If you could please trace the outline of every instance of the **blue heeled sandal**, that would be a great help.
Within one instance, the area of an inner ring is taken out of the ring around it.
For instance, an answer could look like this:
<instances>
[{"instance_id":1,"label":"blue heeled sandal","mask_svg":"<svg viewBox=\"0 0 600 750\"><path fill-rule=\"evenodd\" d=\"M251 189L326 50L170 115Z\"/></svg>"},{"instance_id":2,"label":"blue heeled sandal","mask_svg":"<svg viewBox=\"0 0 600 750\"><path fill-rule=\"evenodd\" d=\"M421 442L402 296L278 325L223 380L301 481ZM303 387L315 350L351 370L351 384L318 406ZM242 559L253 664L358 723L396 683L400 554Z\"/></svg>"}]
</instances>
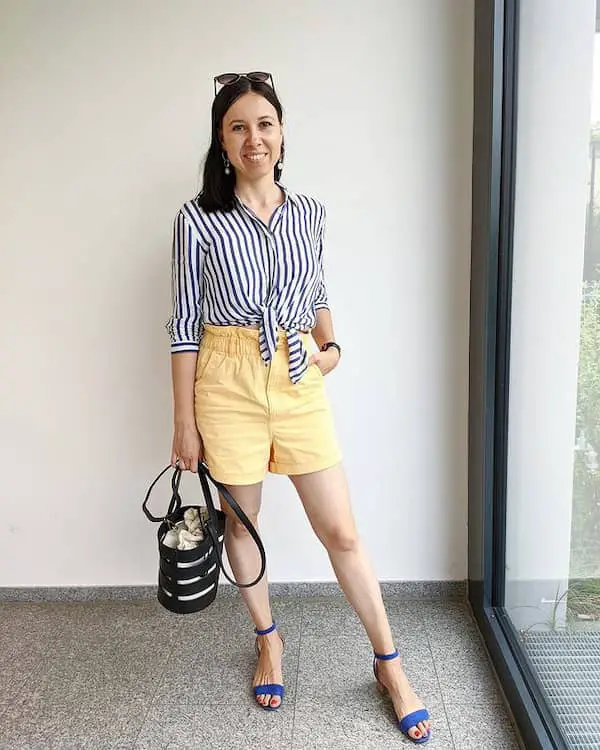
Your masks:
<instances>
[{"instance_id":1,"label":"blue heeled sandal","mask_svg":"<svg viewBox=\"0 0 600 750\"><path fill-rule=\"evenodd\" d=\"M285 691L284 686L280 684L268 684L255 686L253 690L255 697L262 695L269 695L279 697L281 702L276 706L270 706L270 700L268 705L264 705L257 702L258 705L265 710L270 711L278 710L281 706L283 702ZM276 624L274 621L269 628L263 630L253 629L257 636L263 636L268 634L276 630ZM255 643L256 656L260 656L260 650L257 637ZM285 643L283 637L279 634L281 641L285 648Z\"/></svg>"},{"instance_id":2,"label":"blue heeled sandal","mask_svg":"<svg viewBox=\"0 0 600 750\"><path fill-rule=\"evenodd\" d=\"M398 719L398 726L402 733L411 741L416 744L423 744L429 741L432 735L431 729L424 735L420 738L414 738L407 733L412 729L417 728L418 723L430 720L430 716L427 709L420 709L406 715L402 719ZM377 660L388 661L399 657L399 653L396 649L395 653L385 655L374 653L373 669L378 688L382 695L388 695L388 690L379 679L377 671Z\"/></svg>"}]
</instances>

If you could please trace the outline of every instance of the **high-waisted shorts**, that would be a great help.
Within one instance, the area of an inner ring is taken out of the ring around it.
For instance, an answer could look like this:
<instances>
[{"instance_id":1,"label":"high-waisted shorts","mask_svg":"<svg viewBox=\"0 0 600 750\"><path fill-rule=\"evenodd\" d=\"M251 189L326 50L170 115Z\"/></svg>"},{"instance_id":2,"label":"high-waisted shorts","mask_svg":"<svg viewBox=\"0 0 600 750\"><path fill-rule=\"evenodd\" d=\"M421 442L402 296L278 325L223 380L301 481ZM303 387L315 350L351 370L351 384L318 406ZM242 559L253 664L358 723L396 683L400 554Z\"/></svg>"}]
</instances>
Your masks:
<instances>
[{"instance_id":1,"label":"high-waisted shorts","mask_svg":"<svg viewBox=\"0 0 600 750\"><path fill-rule=\"evenodd\" d=\"M298 383L292 384L289 374L287 338L283 332L279 333L276 352L271 362L266 366L259 351L258 329L205 325L197 361L195 388L195 406L196 422L204 444L204 459L212 476L218 481L232 485L253 484L262 481L268 471L279 474L298 475L319 471L337 464L341 459L332 413L325 389L324 377L318 365L312 364ZM309 348L309 334L303 334L305 347Z\"/></svg>"}]
</instances>

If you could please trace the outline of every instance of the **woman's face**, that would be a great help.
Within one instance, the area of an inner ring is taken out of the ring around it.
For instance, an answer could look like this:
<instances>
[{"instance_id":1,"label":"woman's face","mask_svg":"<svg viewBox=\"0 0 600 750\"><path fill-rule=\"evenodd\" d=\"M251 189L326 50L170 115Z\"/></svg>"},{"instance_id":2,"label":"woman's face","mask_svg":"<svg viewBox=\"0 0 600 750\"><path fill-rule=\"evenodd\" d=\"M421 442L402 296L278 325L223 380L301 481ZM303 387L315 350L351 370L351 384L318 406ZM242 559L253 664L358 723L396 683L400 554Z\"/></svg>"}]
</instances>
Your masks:
<instances>
[{"instance_id":1,"label":"woman's face","mask_svg":"<svg viewBox=\"0 0 600 750\"><path fill-rule=\"evenodd\" d=\"M265 98L255 92L250 92L240 97L229 109L223 119L221 137L222 147L237 175L253 181L273 172L274 166L280 157L283 135L283 131L275 109Z\"/></svg>"}]
</instances>

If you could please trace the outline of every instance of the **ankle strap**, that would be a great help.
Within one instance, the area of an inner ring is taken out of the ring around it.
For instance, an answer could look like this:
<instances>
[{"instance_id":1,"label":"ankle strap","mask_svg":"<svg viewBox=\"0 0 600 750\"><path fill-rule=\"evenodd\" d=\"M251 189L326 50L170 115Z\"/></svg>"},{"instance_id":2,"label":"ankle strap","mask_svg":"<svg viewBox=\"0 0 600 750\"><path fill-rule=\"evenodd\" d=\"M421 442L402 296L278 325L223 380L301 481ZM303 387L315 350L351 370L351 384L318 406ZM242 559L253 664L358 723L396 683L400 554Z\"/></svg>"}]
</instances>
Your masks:
<instances>
[{"instance_id":1,"label":"ankle strap","mask_svg":"<svg viewBox=\"0 0 600 750\"><path fill-rule=\"evenodd\" d=\"M272 632L276 629L276 624L274 620L272 624L269 628L268 628L264 630L259 630L255 628L254 631L257 635L261 636L266 635Z\"/></svg>"},{"instance_id":2,"label":"ankle strap","mask_svg":"<svg viewBox=\"0 0 600 750\"><path fill-rule=\"evenodd\" d=\"M397 649L391 654L386 655L382 654L378 654L374 652L374 655L376 659L386 661L391 660L398 657L399 653Z\"/></svg>"}]
</instances>

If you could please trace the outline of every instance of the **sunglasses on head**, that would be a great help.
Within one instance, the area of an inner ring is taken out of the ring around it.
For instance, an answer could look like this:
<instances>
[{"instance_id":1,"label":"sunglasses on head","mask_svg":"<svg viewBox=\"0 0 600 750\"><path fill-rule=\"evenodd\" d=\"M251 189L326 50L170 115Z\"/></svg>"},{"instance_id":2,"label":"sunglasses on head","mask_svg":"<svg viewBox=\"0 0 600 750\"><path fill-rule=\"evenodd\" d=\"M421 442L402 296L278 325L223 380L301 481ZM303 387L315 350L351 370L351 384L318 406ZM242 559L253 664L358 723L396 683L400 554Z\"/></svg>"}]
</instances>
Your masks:
<instances>
[{"instance_id":1,"label":"sunglasses on head","mask_svg":"<svg viewBox=\"0 0 600 750\"><path fill-rule=\"evenodd\" d=\"M254 72L242 73L224 73L214 77L215 96L217 93L217 84L223 87L233 84L242 78L246 78L251 81L262 83L270 82L270 86L274 89L273 79L271 74L267 72L253 71Z\"/></svg>"}]
</instances>

